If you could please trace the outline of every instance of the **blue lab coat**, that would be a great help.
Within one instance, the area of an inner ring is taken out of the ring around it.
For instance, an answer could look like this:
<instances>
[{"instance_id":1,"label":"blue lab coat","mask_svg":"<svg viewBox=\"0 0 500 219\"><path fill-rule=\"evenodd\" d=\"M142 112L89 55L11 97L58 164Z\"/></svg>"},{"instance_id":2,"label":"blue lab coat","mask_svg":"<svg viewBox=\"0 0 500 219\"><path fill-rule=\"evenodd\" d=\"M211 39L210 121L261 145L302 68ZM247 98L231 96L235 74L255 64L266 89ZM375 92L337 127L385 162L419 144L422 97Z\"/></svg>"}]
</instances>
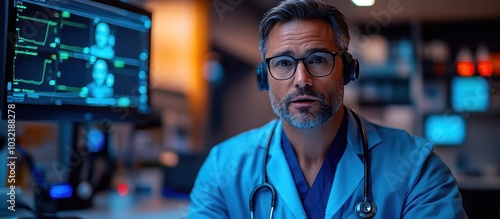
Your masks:
<instances>
[{"instance_id":1,"label":"blue lab coat","mask_svg":"<svg viewBox=\"0 0 500 219\"><path fill-rule=\"evenodd\" d=\"M260 128L248 131L229 139L214 147L199 172L191 196L191 201L188 212L188 219L221 218L250 218L249 202L251 191L262 182L262 166L266 165L268 182L276 188L276 205L274 211L274 218L307 218L299 195L281 146L282 125L279 121L272 139L267 162L264 163L265 148L275 120ZM433 151L433 145L424 139L410 135L404 131L380 126L360 118L365 128L371 160L371 199L377 206L377 212L374 218L388 219L393 218L466 218L457 184L449 169ZM325 212L325 218L356 218L355 205L363 199L364 167L362 157L363 152L362 141L358 125L350 111L346 110L348 123L347 132L347 147L338 165ZM269 218L271 194L267 189L257 195L255 207L255 218Z\"/></svg>"}]
</instances>

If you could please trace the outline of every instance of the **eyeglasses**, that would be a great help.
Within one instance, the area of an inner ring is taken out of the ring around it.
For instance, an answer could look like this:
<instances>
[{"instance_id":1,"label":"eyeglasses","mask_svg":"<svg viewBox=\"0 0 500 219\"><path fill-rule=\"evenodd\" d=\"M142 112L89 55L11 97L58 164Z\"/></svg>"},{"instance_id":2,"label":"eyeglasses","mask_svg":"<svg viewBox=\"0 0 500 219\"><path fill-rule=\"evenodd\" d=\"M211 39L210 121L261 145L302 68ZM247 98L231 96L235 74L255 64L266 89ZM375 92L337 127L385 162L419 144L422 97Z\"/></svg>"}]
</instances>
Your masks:
<instances>
[{"instance_id":1,"label":"eyeglasses","mask_svg":"<svg viewBox=\"0 0 500 219\"><path fill-rule=\"evenodd\" d=\"M303 61L305 67L307 71L311 76L318 77L324 77L329 75L332 71L334 67L335 61L335 56L339 56L342 55L342 52L314 52L309 54L303 58L295 58L289 55L283 55L267 58L265 60L269 71L272 77L277 80L285 80L289 79L294 76L298 65L298 61Z\"/></svg>"}]
</instances>

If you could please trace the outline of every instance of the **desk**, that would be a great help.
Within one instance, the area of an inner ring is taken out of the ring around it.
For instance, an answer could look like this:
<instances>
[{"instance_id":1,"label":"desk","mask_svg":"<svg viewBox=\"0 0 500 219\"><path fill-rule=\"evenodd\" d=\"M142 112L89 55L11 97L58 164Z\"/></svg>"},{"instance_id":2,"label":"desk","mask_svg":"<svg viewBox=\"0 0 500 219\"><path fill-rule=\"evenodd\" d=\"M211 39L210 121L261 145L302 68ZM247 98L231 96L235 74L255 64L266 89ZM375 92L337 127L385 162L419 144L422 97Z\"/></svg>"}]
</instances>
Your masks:
<instances>
[{"instance_id":1,"label":"desk","mask_svg":"<svg viewBox=\"0 0 500 219\"><path fill-rule=\"evenodd\" d=\"M497 170L489 171L485 171L485 173L481 175L476 175L464 174L457 166L460 148L456 147L438 147L434 150L450 168L457 181L463 200L463 206L470 219L479 218L500 218L500 175L494 174ZM483 171L489 169L484 167ZM492 172L489 175L488 172Z\"/></svg>"},{"instance_id":2,"label":"desk","mask_svg":"<svg viewBox=\"0 0 500 219\"><path fill-rule=\"evenodd\" d=\"M93 207L88 209L69 211L64 211L58 212L58 216L65 217L79 217L85 219L161 219L181 219L186 217L188 209L189 200L181 199L168 199L160 197L144 197L131 195L121 196L115 193L107 192L109 193L99 193L94 198Z\"/></svg>"},{"instance_id":3,"label":"desk","mask_svg":"<svg viewBox=\"0 0 500 219\"><path fill-rule=\"evenodd\" d=\"M93 207L86 209L66 211L60 211L56 214L58 218L102 219L181 219L187 216L189 200L185 199L170 199L157 196L134 195L130 194L122 197L115 192L101 192L96 194L93 200ZM7 206L5 201L1 202L2 206L0 210L0 218L34 218L33 212L28 210L19 208L19 203L23 202L31 208L33 208L33 192L22 192L18 191L19 195L16 200L16 206L18 207L15 212L7 211ZM4 190L0 189L1 194L8 194ZM3 200L7 200L7 196L1 196Z\"/></svg>"}]
</instances>

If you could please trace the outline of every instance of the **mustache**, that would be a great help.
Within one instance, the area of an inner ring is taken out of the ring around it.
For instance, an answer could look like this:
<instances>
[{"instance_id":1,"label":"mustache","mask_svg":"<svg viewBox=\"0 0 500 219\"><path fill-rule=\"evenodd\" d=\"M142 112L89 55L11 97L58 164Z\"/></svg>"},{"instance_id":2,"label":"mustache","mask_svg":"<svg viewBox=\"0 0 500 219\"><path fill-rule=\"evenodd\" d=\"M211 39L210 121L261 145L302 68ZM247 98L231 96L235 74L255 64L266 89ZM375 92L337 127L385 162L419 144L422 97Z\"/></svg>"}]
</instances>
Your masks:
<instances>
[{"instance_id":1,"label":"mustache","mask_svg":"<svg viewBox=\"0 0 500 219\"><path fill-rule=\"evenodd\" d=\"M284 97L283 101L287 107L290 104L293 99L299 96L305 95L306 96L310 96L312 97L320 100L320 102L324 102L324 96L319 93L312 90L308 88L305 88L301 87L289 94Z\"/></svg>"}]
</instances>

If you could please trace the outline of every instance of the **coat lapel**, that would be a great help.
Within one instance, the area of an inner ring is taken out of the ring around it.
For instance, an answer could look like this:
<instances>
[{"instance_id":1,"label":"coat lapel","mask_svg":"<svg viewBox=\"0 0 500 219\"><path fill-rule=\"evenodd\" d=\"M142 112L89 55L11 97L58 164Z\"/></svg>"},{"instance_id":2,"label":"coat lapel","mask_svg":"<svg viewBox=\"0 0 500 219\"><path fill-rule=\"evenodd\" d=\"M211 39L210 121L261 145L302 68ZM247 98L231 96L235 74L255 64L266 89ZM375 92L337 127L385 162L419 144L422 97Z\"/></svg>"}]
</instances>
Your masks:
<instances>
[{"instance_id":1,"label":"coat lapel","mask_svg":"<svg viewBox=\"0 0 500 219\"><path fill-rule=\"evenodd\" d=\"M305 211L302 204L289 167L283 152L281 148L281 141L282 127L280 122L277 127L272 140L271 146L269 150L269 156L266 171L267 169L267 176L270 183L275 187L277 195L277 200L276 206L280 205L282 207L287 207L289 211L293 213L294 218L307 218ZM280 204L280 201L285 202Z\"/></svg>"},{"instance_id":2,"label":"coat lapel","mask_svg":"<svg viewBox=\"0 0 500 219\"><path fill-rule=\"evenodd\" d=\"M326 214L325 214L327 218L331 218L342 206L348 199L355 190L360 183L363 177L363 163L355 152L351 149L347 148L344 154L337 167L337 169L327 205Z\"/></svg>"},{"instance_id":3,"label":"coat lapel","mask_svg":"<svg viewBox=\"0 0 500 219\"><path fill-rule=\"evenodd\" d=\"M337 167L335 178L329 197L326 212L326 218L332 218L346 202L363 180L364 174L364 166L361 157L363 153L361 133L359 127L350 110L346 110L348 122L348 141L346 150ZM275 187L277 194L277 202L285 202L275 204L283 207L287 207L289 211L293 213L294 218L307 218L305 211L302 204L289 167L281 147L282 125L280 121L274 134L269 151L269 156L266 170L269 182ZM367 138L369 150L381 142L380 136L373 125L362 118L360 118L364 126Z\"/></svg>"},{"instance_id":4,"label":"coat lapel","mask_svg":"<svg viewBox=\"0 0 500 219\"><path fill-rule=\"evenodd\" d=\"M337 212L347 201L359 185L362 185L362 181L364 176L364 165L362 159L363 149L361 132L359 127L350 110L345 110L348 117L348 141L346 150L338 165L328 202L326 212L326 218L332 218ZM368 144L368 148L370 149L381 142L380 137L372 124L368 123L362 118L361 119L366 133ZM362 197L359 197L361 202Z\"/></svg>"}]
</instances>

